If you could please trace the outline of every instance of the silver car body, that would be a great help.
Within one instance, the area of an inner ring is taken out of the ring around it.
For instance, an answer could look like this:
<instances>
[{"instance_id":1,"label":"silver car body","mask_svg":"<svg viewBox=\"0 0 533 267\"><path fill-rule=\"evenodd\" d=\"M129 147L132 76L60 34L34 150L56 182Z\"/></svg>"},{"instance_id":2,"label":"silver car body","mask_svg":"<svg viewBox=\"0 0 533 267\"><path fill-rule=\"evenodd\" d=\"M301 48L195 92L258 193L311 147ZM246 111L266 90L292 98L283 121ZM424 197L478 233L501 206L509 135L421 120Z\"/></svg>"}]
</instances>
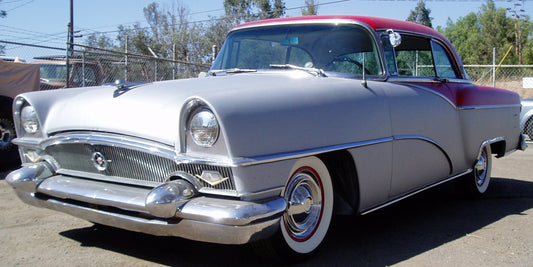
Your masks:
<instances>
[{"instance_id":1,"label":"silver car body","mask_svg":"<svg viewBox=\"0 0 533 267\"><path fill-rule=\"evenodd\" d=\"M22 200L33 205L54 209L94 222L157 235L170 235L208 242L240 244L269 237L280 228L280 219L294 204L284 196L288 181L302 159L318 157L328 163L347 162L350 172L334 183L336 212L364 214L385 206L425 189L472 172L485 147L492 146L492 153L503 156L521 147L522 141L519 131L520 104L518 95L501 89L476 87L466 78L460 60L447 40L435 32L409 23L360 17L325 17L285 19L247 24L235 28L231 32L280 25L357 25L368 32L375 43L384 32L382 24L400 33L429 36L445 46L457 70L457 78L443 80L404 78L386 71L376 75L349 77L330 75L323 77L320 70L288 66L267 70L213 70L208 77L146 84L129 87L122 85L23 94L17 98L14 109L19 136L17 140L24 164L21 169L10 174L7 179ZM211 110L220 126L218 141L209 148L194 143L190 134L190 117L199 109ZM41 130L33 135L24 133L21 116L25 107L31 105L35 111ZM290 212L300 212L298 206Z\"/></svg>"}]
</instances>

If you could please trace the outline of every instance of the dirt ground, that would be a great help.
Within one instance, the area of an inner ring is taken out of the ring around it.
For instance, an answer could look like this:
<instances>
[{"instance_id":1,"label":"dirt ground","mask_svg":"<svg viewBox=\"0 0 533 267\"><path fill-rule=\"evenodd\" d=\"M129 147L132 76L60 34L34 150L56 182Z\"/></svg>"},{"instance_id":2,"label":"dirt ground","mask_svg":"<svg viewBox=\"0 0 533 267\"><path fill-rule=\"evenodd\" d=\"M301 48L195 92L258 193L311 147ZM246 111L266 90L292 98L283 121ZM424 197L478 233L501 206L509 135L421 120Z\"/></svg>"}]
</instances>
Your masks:
<instances>
[{"instance_id":1,"label":"dirt ground","mask_svg":"<svg viewBox=\"0 0 533 267\"><path fill-rule=\"evenodd\" d=\"M533 266L533 147L525 152L517 152L507 157L494 160L493 177L488 194L484 199L472 200L459 197L450 183L420 194L404 201L365 216L336 217L323 247L316 256L298 265L303 266L391 266ZM8 172L0 172L0 266L199 266L238 266L269 265L270 263L258 259L247 246L232 246L203 243L168 237L158 237L116 229L95 227L91 223L53 211L31 207L22 203L3 179Z\"/></svg>"}]
</instances>

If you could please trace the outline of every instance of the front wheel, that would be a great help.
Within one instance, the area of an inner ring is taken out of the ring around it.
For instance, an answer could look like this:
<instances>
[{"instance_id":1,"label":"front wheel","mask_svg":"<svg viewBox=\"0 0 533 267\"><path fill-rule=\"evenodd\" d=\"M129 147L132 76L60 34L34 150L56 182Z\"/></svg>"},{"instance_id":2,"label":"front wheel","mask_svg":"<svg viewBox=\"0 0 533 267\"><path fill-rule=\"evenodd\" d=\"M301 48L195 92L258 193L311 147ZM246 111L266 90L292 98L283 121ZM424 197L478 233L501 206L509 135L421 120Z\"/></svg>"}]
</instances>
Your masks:
<instances>
[{"instance_id":1,"label":"front wheel","mask_svg":"<svg viewBox=\"0 0 533 267\"><path fill-rule=\"evenodd\" d=\"M310 255L318 248L324 239L328 230L331 220L333 212L333 188L330 174L325 164L319 159L315 157L308 157L297 161L292 170L288 181L282 194L286 201L288 206L280 221L280 230L272 238L253 244L257 252L267 257L277 256L279 258L290 261L297 260Z\"/></svg>"}]
</instances>

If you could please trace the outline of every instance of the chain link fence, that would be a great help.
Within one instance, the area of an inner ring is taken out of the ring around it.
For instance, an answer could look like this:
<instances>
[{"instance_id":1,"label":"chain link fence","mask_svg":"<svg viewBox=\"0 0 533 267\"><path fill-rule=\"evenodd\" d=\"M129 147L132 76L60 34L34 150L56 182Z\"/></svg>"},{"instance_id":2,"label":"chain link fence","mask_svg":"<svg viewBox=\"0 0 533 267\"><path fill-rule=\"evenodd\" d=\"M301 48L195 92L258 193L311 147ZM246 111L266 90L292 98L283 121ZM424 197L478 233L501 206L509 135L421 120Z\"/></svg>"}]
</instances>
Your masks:
<instances>
[{"instance_id":1,"label":"chain link fence","mask_svg":"<svg viewBox=\"0 0 533 267\"><path fill-rule=\"evenodd\" d=\"M197 77L200 72L209 70L210 65L206 64L183 61L129 53L74 44L71 52L67 54L67 48L61 48L19 43L0 41L0 45L5 46L4 50L8 55L7 60L16 60L33 64L39 64L41 68L41 77L44 83L48 81L63 82L65 87L74 87L91 86L112 83L118 79L128 82L148 82ZM69 75L67 80L67 59L68 63ZM46 87L41 89L55 89Z\"/></svg>"},{"instance_id":2,"label":"chain link fence","mask_svg":"<svg viewBox=\"0 0 533 267\"><path fill-rule=\"evenodd\" d=\"M109 50L80 45L75 45L68 58L69 64L69 80L66 74L67 48L50 47L38 45L0 41L0 46L4 46L4 51L10 60L18 59L32 64L41 64L42 90L63 87L70 87L91 86L115 82L118 78L127 82L148 82L197 77L200 72L207 71L211 65L207 64L160 58L118 51ZM533 65L465 65L465 69L473 82L479 85L499 87L517 92L524 99L533 98ZM526 123L523 130L525 134L532 133L533 123ZM53 82L55 86L47 85L47 81Z\"/></svg>"}]
</instances>

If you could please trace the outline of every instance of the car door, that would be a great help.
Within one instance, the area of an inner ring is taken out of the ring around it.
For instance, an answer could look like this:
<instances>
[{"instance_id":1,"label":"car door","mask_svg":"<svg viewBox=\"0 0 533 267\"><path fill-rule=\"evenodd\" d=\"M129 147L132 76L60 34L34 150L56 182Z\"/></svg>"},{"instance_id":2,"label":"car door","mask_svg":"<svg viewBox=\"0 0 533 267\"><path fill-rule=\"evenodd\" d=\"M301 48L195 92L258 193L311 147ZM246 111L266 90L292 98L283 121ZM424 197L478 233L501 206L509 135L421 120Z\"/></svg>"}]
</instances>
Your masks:
<instances>
[{"instance_id":1,"label":"car door","mask_svg":"<svg viewBox=\"0 0 533 267\"><path fill-rule=\"evenodd\" d=\"M390 198L395 198L444 179L451 176L457 171L455 165L464 156L462 150L460 124L457 108L454 104L453 95L447 83L448 80L458 76L442 45L429 38L409 35L403 35L401 45L395 48L393 53L385 53L390 55L394 55L397 69L395 75L390 79L396 86L389 87L386 91L391 113L391 125L393 140L393 170L391 180Z\"/></svg>"}]
</instances>

